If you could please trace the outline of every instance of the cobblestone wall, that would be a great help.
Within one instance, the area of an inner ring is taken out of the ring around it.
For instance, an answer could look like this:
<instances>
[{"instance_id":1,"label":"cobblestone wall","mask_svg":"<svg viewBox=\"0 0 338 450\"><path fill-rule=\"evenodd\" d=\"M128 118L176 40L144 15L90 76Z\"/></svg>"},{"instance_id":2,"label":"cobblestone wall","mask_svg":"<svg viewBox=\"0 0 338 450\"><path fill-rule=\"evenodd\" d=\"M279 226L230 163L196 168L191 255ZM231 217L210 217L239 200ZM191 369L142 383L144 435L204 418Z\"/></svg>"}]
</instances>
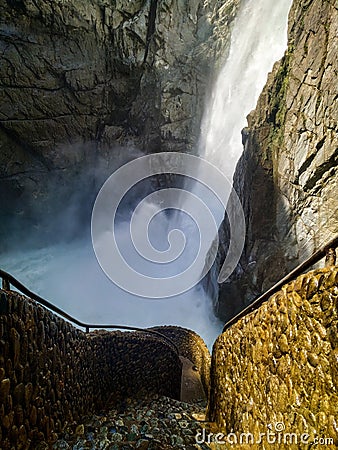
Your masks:
<instances>
[{"instance_id":1,"label":"cobblestone wall","mask_svg":"<svg viewBox=\"0 0 338 450\"><path fill-rule=\"evenodd\" d=\"M338 442L337 424L338 412L338 320L337 312L338 288L338 267L333 267L314 271L300 277L273 296L257 310L240 320L220 336L214 345L211 373L211 397L208 409L209 419L216 422L218 428L223 434L234 433L229 438L239 446L230 448L250 448L309 449L316 441L324 443L324 448L337 448ZM251 432L255 436L255 445L240 445L240 433ZM261 444L256 443L260 433L270 432L270 444L265 435ZM302 434L309 436L301 442ZM294 432L294 436L287 435Z\"/></svg>"},{"instance_id":2,"label":"cobblestone wall","mask_svg":"<svg viewBox=\"0 0 338 450\"><path fill-rule=\"evenodd\" d=\"M128 333L103 331L86 334L34 302L16 293L0 290L0 450L37 448L38 441L51 441L64 426L78 420L84 414L97 412L106 405L117 406L124 398L158 394L180 399L181 362L171 346L159 338L134 332Z\"/></svg>"},{"instance_id":3,"label":"cobblestone wall","mask_svg":"<svg viewBox=\"0 0 338 450\"><path fill-rule=\"evenodd\" d=\"M152 329L162 333L174 341L178 348L180 355L187 358L196 366L201 377L201 381L205 392L208 393L210 386L210 371L211 359L209 351L203 339L198 334L191 330L176 326L162 326L160 327L153 327Z\"/></svg>"}]
</instances>

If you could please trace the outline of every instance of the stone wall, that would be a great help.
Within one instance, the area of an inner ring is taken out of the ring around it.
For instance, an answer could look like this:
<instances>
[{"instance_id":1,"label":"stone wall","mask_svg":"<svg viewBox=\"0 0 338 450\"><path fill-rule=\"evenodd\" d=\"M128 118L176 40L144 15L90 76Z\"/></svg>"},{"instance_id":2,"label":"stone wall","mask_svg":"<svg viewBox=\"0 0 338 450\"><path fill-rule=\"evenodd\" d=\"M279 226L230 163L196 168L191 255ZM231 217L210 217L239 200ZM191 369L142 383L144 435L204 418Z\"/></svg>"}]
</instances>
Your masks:
<instances>
[{"instance_id":1,"label":"stone wall","mask_svg":"<svg viewBox=\"0 0 338 450\"><path fill-rule=\"evenodd\" d=\"M135 332L114 332L98 331L86 334L34 302L16 293L0 290L0 446L1 450L36 448L38 442L52 440L66 425L78 420L82 415L97 412L106 406L117 407L123 400L160 394L179 399L181 379L181 364L179 357L170 344L160 338Z\"/></svg>"},{"instance_id":2,"label":"stone wall","mask_svg":"<svg viewBox=\"0 0 338 450\"><path fill-rule=\"evenodd\" d=\"M254 446L239 446L233 448L264 448L295 449L305 449L312 448L315 437L333 439L335 446L328 445L324 448L336 448L338 441L337 415L338 411L338 268L332 267L309 272L285 286L258 309L241 319L218 338L213 350L211 377L211 396L208 411L209 419L215 422L224 434L235 433L239 441L240 434L250 432L258 439L260 433L267 433L269 424L279 440L276 425L281 422L285 428L285 433L296 433L299 439L304 432L309 435L308 441L294 445L280 443L268 444L264 438L262 444Z\"/></svg>"},{"instance_id":3,"label":"stone wall","mask_svg":"<svg viewBox=\"0 0 338 450\"><path fill-rule=\"evenodd\" d=\"M248 128L243 131L244 152L238 164L234 178L234 186L242 203L246 220L246 240L243 254L235 271L229 279L218 288L216 279L227 252L230 233L226 219L220 227L220 245L217 259L207 283L210 291L214 291L215 309L219 317L226 321L251 301L338 233L337 198L338 186L337 175L338 149L336 122L338 112L337 69L337 39L338 13L335 0L295 0L289 13L288 49L283 59L276 64L259 99L256 109L248 115Z\"/></svg>"},{"instance_id":4,"label":"stone wall","mask_svg":"<svg viewBox=\"0 0 338 450\"><path fill-rule=\"evenodd\" d=\"M210 385L210 371L211 359L209 351L205 344L204 340L195 332L181 327L173 326L163 326L157 327L150 328L165 335L175 342L179 350L180 355L190 360L196 367L200 375L205 393L209 393Z\"/></svg>"}]
</instances>

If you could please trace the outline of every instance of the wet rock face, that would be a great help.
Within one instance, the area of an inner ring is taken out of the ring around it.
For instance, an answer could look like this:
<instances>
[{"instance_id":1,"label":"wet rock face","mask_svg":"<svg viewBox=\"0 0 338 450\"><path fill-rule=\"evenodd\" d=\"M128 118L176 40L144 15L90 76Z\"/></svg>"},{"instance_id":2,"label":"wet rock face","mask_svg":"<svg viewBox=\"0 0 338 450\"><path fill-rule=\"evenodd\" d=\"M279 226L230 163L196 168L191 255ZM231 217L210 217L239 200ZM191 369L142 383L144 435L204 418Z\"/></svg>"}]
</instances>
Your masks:
<instances>
[{"instance_id":1,"label":"wet rock face","mask_svg":"<svg viewBox=\"0 0 338 450\"><path fill-rule=\"evenodd\" d=\"M239 0L201 2L197 0L175 1L139 0L135 1L75 0L70 2L38 0L33 2L23 0L9 1L0 4L1 61L0 70L1 88L0 97L0 185L2 210L16 219L34 217L35 209L43 208L46 215L49 210L48 202L53 195L56 210L64 208L64 203L79 181L88 196L102 180L122 163L142 153L162 151L192 151L198 139L205 92L210 70L226 50L229 42L229 25L234 17Z\"/></svg>"},{"instance_id":2,"label":"wet rock face","mask_svg":"<svg viewBox=\"0 0 338 450\"><path fill-rule=\"evenodd\" d=\"M215 281L227 251L230 233L225 220L220 229L220 246L216 264L207 283L217 299L215 309L220 317L226 321L255 297L264 291L338 232L337 209L338 204L337 167L338 158L336 125L337 111L337 81L336 34L338 15L334 1L310 0L295 0L289 16L288 49L283 59L276 64L259 99L256 109L248 117L248 128L243 132L244 152L238 164L234 179L234 185L242 202L247 222L247 232L244 253L233 275L218 289Z\"/></svg>"},{"instance_id":3,"label":"wet rock face","mask_svg":"<svg viewBox=\"0 0 338 450\"><path fill-rule=\"evenodd\" d=\"M333 267L314 271L302 276L285 286L258 309L240 320L222 334L217 340L214 346L211 374L211 396L208 413L210 421L215 421L224 434L234 432L239 440L240 433L251 432L256 443L261 433L268 433L268 424L272 424L272 432L296 433L299 448L310 448L315 438L327 437L327 448L337 446L338 440L336 421L338 400L337 389L337 334L338 316L337 305L338 283L338 267ZM276 443L267 443L266 434L263 443L252 448L276 448ZM282 440L280 448L290 448L290 442ZM308 442L300 442L302 433L308 433ZM281 424L278 431L277 424Z\"/></svg>"},{"instance_id":4,"label":"wet rock face","mask_svg":"<svg viewBox=\"0 0 338 450\"><path fill-rule=\"evenodd\" d=\"M14 448L38 448L39 442L54 440L66 424L71 424L85 414L92 414L99 411L108 405L112 408L120 407L129 398L135 399L163 395L176 399L180 399L181 375L182 364L177 353L167 341L152 335L134 332L129 333L100 331L85 334L49 311L17 293L0 290L0 449L7 450Z\"/></svg>"}]
</instances>

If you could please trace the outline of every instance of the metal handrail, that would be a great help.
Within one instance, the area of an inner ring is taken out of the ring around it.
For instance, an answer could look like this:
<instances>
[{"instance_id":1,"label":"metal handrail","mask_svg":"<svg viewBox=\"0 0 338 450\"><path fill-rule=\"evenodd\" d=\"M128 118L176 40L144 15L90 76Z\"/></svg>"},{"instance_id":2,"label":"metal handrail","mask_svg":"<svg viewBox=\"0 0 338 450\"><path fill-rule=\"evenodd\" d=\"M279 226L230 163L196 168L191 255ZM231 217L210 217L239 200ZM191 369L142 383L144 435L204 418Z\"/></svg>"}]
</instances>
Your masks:
<instances>
[{"instance_id":1,"label":"metal handrail","mask_svg":"<svg viewBox=\"0 0 338 450\"><path fill-rule=\"evenodd\" d=\"M323 246L314 253L302 263L300 264L264 293L260 296L244 309L225 324L223 328L223 332L225 331L240 319L255 310L271 297L274 294L285 284L293 280L298 276L308 269L327 255L328 250L332 249L336 249L338 246L338 236L337 236Z\"/></svg>"},{"instance_id":2,"label":"metal handrail","mask_svg":"<svg viewBox=\"0 0 338 450\"><path fill-rule=\"evenodd\" d=\"M143 332L149 334L154 335L164 340L172 346L177 354L179 355L179 350L176 344L167 336L157 331L136 327L122 325L104 324L90 324L80 321L58 307L31 291L13 276L7 272L0 269L0 278L2 278L2 289L9 291L10 289L10 285L12 285L22 293L28 297L36 301L47 308L56 313L65 319L81 327L85 328L87 334L92 329L117 329L135 331Z\"/></svg>"}]
</instances>

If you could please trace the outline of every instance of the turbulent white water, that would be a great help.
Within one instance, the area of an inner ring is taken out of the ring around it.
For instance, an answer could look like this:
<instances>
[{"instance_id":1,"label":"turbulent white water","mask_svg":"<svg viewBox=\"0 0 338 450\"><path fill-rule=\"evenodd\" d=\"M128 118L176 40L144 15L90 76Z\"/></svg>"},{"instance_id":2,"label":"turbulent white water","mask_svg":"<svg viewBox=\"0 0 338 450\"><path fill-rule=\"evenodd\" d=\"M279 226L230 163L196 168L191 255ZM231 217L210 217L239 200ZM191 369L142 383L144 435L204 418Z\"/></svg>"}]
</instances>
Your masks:
<instances>
[{"instance_id":1,"label":"turbulent white water","mask_svg":"<svg viewBox=\"0 0 338 450\"><path fill-rule=\"evenodd\" d=\"M155 300L136 297L120 289L105 276L95 258L90 239L32 251L14 251L2 256L2 267L14 275L32 290L49 300L80 320L93 323L109 323L142 327L168 324L181 326L193 329L204 338L209 348L221 330L222 325L213 315L211 303L201 288L197 287L181 295L167 299ZM253 107L274 61L279 58L286 46L286 19L291 0L251 0L245 2L234 27L229 59L225 63L216 83L211 104L208 106L203 126L203 135L206 145L206 158L221 167L227 175L231 175L235 164L241 152L241 129L245 124L245 116ZM187 237L187 242L194 241L196 230L190 221L174 214L160 216L153 229L153 244L160 247L167 239L167 229L181 228ZM129 224L122 219L117 227L117 236L119 244L130 257ZM214 212L219 223L223 214L218 203L213 201ZM158 277L167 269L163 266L154 269L154 276ZM179 264L176 271L185 270ZM189 250L186 257L192 258ZM145 208L152 206L145 203Z\"/></svg>"},{"instance_id":2,"label":"turbulent white water","mask_svg":"<svg viewBox=\"0 0 338 450\"><path fill-rule=\"evenodd\" d=\"M272 70L274 62L281 58L286 48L287 36L287 15L293 0L246 0L242 5L234 24L229 55L217 78L211 97L210 102L207 106L202 125L201 147L207 160L215 164L231 179L237 162L242 152L241 130L247 125L246 116L255 107L258 97L266 82L268 72Z\"/></svg>"},{"instance_id":3,"label":"turbulent white water","mask_svg":"<svg viewBox=\"0 0 338 450\"><path fill-rule=\"evenodd\" d=\"M12 252L2 257L2 266L32 290L80 320L89 323L127 325L141 327L160 325L177 325L192 329L202 336L210 349L221 329L222 325L214 315L209 300L201 287L197 287L179 296L163 299L147 299L132 295L119 288L107 278L96 260L90 239L31 251ZM137 260L131 247L129 232L129 223L121 221L116 228L116 237L129 262L132 254L133 265L136 269L146 271L147 267L142 263L142 259ZM158 248L165 248L168 227L172 228L168 222L168 218L162 217L153 228L156 239L152 239L153 244ZM165 267L160 265L152 269L152 275L158 277L164 274L168 277L168 272ZM185 232L192 235L196 232L189 222L186 226ZM179 272L184 269L187 261L182 260L174 271Z\"/></svg>"}]
</instances>

